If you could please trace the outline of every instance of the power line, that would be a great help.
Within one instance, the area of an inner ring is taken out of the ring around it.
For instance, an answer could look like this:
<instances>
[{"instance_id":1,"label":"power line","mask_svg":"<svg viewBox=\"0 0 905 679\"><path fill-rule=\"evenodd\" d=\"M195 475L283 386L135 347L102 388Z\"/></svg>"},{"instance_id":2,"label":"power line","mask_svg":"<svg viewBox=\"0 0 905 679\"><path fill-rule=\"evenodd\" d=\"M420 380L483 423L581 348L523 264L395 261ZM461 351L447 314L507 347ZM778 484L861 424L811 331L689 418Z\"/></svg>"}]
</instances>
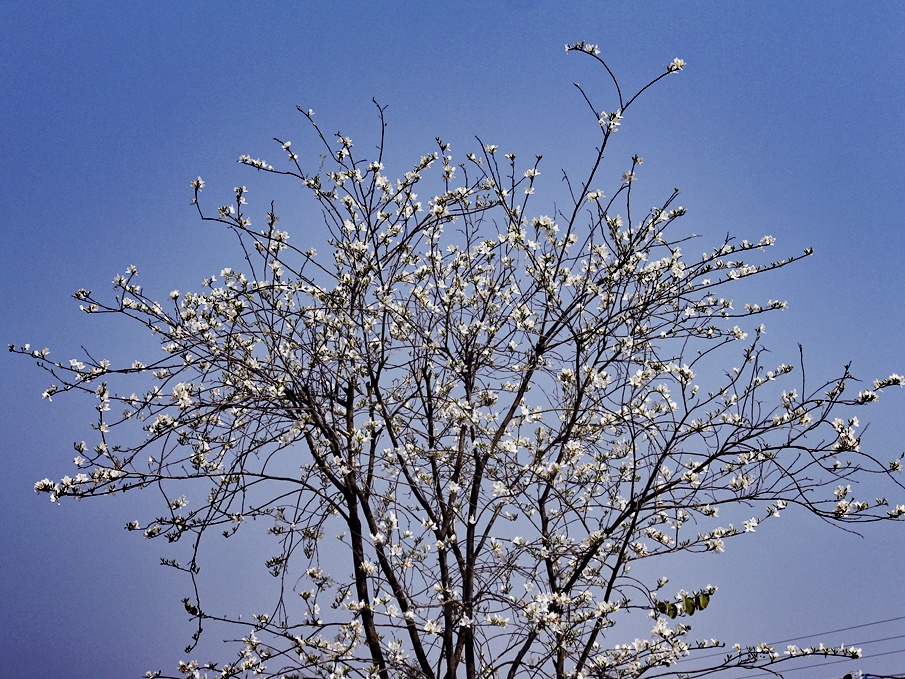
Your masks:
<instances>
[{"instance_id":1,"label":"power line","mask_svg":"<svg viewBox=\"0 0 905 679\"><path fill-rule=\"evenodd\" d=\"M771 642L768 645L773 646L815 637L829 635L898 621L905 620L905 616L899 616L893 618L850 626L828 631L815 633ZM707 658L723 655L726 650L720 650L707 654L691 656L681 659L677 662L687 662L691 660L701 660ZM875 643L872 641L858 642L860 646L870 643ZM888 639L883 639L875 641L884 641ZM890 639L898 638L900 637L890 637Z\"/></svg>"},{"instance_id":2,"label":"power line","mask_svg":"<svg viewBox=\"0 0 905 679\"><path fill-rule=\"evenodd\" d=\"M836 660L824 662L782 670L783 674L791 672L847 662L851 662L857 659L849 658L842 658ZM870 660L879 657L898 654L905 653L905 649L885 652L881 653L873 654L868 658L862 658L856 660ZM756 679L761 675L747 675L737 679ZM869 677L878 677L881 676L862 671L862 676Z\"/></svg>"},{"instance_id":3,"label":"power line","mask_svg":"<svg viewBox=\"0 0 905 679\"><path fill-rule=\"evenodd\" d=\"M867 658L862 658L862 660L866 659L867 660L871 660L874 658L891 655L902 653L905 653L905 649L900 649L893 651L889 651L881 653L872 654ZM876 676L875 674L870 676Z\"/></svg>"},{"instance_id":4,"label":"power line","mask_svg":"<svg viewBox=\"0 0 905 679\"><path fill-rule=\"evenodd\" d=\"M852 642L851 645L856 646L865 646L871 644L879 643L887 641L905 638L905 634L901 634L903 635L899 635L877 639L856 642Z\"/></svg>"},{"instance_id":5,"label":"power line","mask_svg":"<svg viewBox=\"0 0 905 679\"><path fill-rule=\"evenodd\" d=\"M782 674L790 673L801 670L809 669L842 663L851 662L854 660L859 660L863 661L885 656L905 653L905 649L873 654L868 658L862 658L858 659L850 658L842 658L834 660L816 663L782 670ZM759 679L764 675L758 674L749 674L735 679ZM863 677L880 677L883 675L875 675L868 672L862 672Z\"/></svg>"},{"instance_id":6,"label":"power line","mask_svg":"<svg viewBox=\"0 0 905 679\"><path fill-rule=\"evenodd\" d=\"M793 641L810 638L818 636L828 635L852 630L867 627L883 624L896 621L905 620L905 616L899 616L894 618L851 626L829 631L816 633L773 642L769 645L776 645ZM865 643L869 642L861 642Z\"/></svg>"}]
</instances>

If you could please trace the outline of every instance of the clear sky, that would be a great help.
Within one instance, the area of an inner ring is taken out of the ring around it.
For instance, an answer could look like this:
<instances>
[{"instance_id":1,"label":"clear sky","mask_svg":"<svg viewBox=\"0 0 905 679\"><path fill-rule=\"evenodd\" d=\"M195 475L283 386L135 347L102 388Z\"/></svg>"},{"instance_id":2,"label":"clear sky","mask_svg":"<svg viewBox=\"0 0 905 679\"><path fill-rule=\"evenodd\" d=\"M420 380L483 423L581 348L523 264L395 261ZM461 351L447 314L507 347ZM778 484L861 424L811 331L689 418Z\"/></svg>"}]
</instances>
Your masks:
<instances>
[{"instance_id":1,"label":"clear sky","mask_svg":"<svg viewBox=\"0 0 905 679\"><path fill-rule=\"evenodd\" d=\"M606 102L606 82L587 59L562 52L565 41L597 42L627 89L645 83L677 55L689 63L681 76L669 78L626 117L611 161L614 172L635 152L645 158L641 180L654 197L678 186L703 248L729 233L750 239L773 234L779 251L791 254L813 245L816 256L772 278L763 295L788 299L790 310L768 320L768 343L779 361L796 359L796 342L804 344L809 375L831 377L845 361L867 379L905 371L902 263L905 256L905 76L905 4L898 2L516 2L317 2L67 3L5 2L0 17L0 182L3 191L2 310L2 341L48 346L60 357L76 356L81 345L125 357L142 336L103 320L83 317L69 296L79 287L102 289L130 263L141 269L145 286L164 296L171 288L198 289L201 279L239 260L232 240L194 216L189 181L202 174L211 204L225 201L235 184L248 184L253 207L275 198L296 241L321 239L316 221L292 216L293 196L286 185L265 181L235 162L240 153L278 159L273 137L291 138L302 126L295 104L314 108L324 128L368 140L377 128L371 97L388 106L390 161L400 174L440 136L460 155L476 147L475 135L505 151L545 155L543 176L554 188L559 169L579 166L595 137L572 81L579 81ZM133 678L154 667L172 669L191 632L180 602L189 584L156 564L165 547L123 531L124 522L153 511L156 496L51 504L31 491L36 479L71 473L72 441L86 438L93 409L88 401L39 398L47 379L25 360L7 354L2 366L0 414L0 668L3 677ZM861 538L791 515L749 539L729 543L727 553L690 562L721 590L695 630L731 642L774 641L905 616L905 524L867 529ZM905 448L905 392L889 394L875 409L865 442L887 459ZM833 679L854 666L876 674L901 673L905 656L905 639L863 646L868 658L855 664L790 672L791 679ZM866 642L903 633L905 620L826 637L827 642Z\"/></svg>"}]
</instances>

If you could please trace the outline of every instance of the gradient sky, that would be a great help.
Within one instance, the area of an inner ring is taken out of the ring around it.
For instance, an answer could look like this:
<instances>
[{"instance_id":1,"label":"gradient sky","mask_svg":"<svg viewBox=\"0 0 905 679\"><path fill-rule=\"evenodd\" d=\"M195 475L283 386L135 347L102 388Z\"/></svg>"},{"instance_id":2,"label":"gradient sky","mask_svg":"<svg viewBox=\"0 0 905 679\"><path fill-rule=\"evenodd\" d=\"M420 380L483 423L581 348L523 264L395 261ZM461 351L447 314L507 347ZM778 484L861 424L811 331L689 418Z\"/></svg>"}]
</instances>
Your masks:
<instances>
[{"instance_id":1,"label":"gradient sky","mask_svg":"<svg viewBox=\"0 0 905 679\"><path fill-rule=\"evenodd\" d=\"M634 152L644 157L643 187L659 200L677 185L703 249L728 233L752 239L773 234L780 254L815 247L816 256L773 277L761 293L789 300L791 310L768 319L768 342L777 360L793 362L802 342L809 376L830 377L848 360L864 379L905 371L902 265L905 254L905 4L898 2L724 3L682 2L347 2L37 3L7 1L0 16L0 186L3 192L2 340L50 347L60 359L77 356L81 345L124 359L147 338L106 319L85 318L69 296L78 288L107 289L114 275L135 263L148 290L198 289L202 278L239 261L231 238L194 216L189 181L201 174L211 206L226 202L234 184L248 184L253 209L275 199L295 242L322 239L317 222L292 213L294 197L286 184L266 180L235 163L241 153L278 160L274 136L291 139L303 126L295 105L314 108L325 129L371 140L377 126L371 97L387 106L390 174L400 174L441 136L461 158L481 140L524 155L544 154L543 177L555 191L559 168L578 168L596 138L573 82L577 80L613 108L606 80L582 56L563 54L565 41L597 42L626 89L644 84L677 55L689 62L685 72L664 82L625 119L609 162L615 173ZM153 513L157 497L124 497L55 506L31 492L35 480L71 473L72 441L88 437L92 404L77 398L41 401L47 379L26 360L6 354L2 367L0 513L0 676L96 678L137 677L153 667L172 670L192 632L180 603L190 584L156 564L166 546L123 531L124 522ZM694 631L731 642L774 641L905 616L905 525L870 527L860 538L792 514L748 539L729 543L727 553L688 562L720 590ZM905 449L905 393L892 392L874 409L865 444L887 459ZM904 672L905 646L900 639L864 646L864 661L787 673L791 679L832 679L855 667L878 675ZM827 642L864 642L904 633L905 620L824 637ZM239 586L252 599L255 582Z\"/></svg>"}]
</instances>

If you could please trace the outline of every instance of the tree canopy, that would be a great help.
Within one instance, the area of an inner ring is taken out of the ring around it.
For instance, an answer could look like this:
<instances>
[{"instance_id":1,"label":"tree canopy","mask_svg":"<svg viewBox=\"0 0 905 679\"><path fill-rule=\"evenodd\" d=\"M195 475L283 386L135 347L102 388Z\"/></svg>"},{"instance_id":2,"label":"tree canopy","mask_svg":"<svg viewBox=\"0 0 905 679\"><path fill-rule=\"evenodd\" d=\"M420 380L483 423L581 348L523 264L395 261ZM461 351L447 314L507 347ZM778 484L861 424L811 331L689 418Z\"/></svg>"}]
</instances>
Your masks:
<instances>
[{"instance_id":1,"label":"tree canopy","mask_svg":"<svg viewBox=\"0 0 905 679\"><path fill-rule=\"evenodd\" d=\"M639 92L627 97L594 44L576 43L566 49L596 61L612 78L615 105L600 109L596 93L577 88L598 129L591 165L563 173L566 202L537 208L542 158L524 162L483 142L459 161L444 140L397 179L385 169L383 135L374 157L360 156L350 137L325 133L312 110L298 109L321 153L312 167L282 138L282 165L242 155L242 164L297 184L319 205L331 252L320 254L280 228L273 204L262 228L253 225L245 186L235 187L233 202L211 211L203 205L201 178L191 182L199 215L235 234L242 262L205 279L202 292L172 291L162 303L141 287L134 267L115 278L112 299L83 289L74 295L88 314L114 314L148 329L164 352L120 367L90 354L62 363L26 345L9 349L33 358L54 377L45 398L69 391L90 393L97 403L92 441L77 443L76 475L34 484L53 501L158 487L166 503L161 515L126 527L151 538L191 544L189 560L164 559L196 584L184 610L198 624L191 650L206 628L243 629L237 655L220 663L182 661L180 676L489 678L494 677L657 677L676 673L675 663L705 648L706 660L682 666L681 675L697 677L728 667L763 667L801 655L857 655L856 648L737 646L713 657L722 641L693 638L688 618L706 609L717 589L701 580L671 585L653 558L685 552L715 552L793 505L840 525L899 518L905 505L856 496L857 481L876 474L900 489L901 458L883 461L861 448L857 409L905 379L896 373L859 390L847 366L830 379L807 381L801 363L771 363L763 348L761 316L785 307L781 299L743 304L732 297L742 281L792 264L810 253L771 259L772 236L743 241L727 236L695 258L682 253L700 245L676 225L685 214L675 189L657 207L640 209L632 194L643 160L635 155L613 189L597 188L608 144L639 95L686 65L677 58ZM199 594L201 541L267 526L260 561L280 586L278 596L244 618L211 612ZM649 634L620 644L615 626L649 619ZM385 130L384 108L376 106L380 130Z\"/></svg>"}]
</instances>

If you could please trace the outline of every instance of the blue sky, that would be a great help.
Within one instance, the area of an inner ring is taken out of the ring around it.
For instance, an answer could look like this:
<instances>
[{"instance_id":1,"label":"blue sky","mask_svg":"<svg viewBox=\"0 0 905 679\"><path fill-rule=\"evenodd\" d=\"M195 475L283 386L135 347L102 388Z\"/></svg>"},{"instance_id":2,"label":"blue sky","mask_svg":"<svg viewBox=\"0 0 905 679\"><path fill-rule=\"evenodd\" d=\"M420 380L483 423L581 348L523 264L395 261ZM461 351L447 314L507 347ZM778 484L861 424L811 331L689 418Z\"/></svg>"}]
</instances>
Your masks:
<instances>
[{"instance_id":1,"label":"blue sky","mask_svg":"<svg viewBox=\"0 0 905 679\"><path fill-rule=\"evenodd\" d=\"M203 175L211 204L223 203L235 184L248 184L253 208L275 200L296 240L321 238L314 221L292 214L295 199L286 185L264 180L235 163L239 154L279 158L272 136L291 138L303 127L295 106L313 107L325 128L368 141L377 129L371 97L387 106L389 158L400 174L440 136L462 156L481 140L529 157L544 154L543 178L554 184L560 168L578 168L595 137L572 81L578 81L607 101L606 81L589 61L562 52L565 41L596 41L627 89L644 84L677 55L689 63L680 77L668 78L627 115L610 161L619 173L633 152L644 157L643 187L659 198L676 185L703 247L729 233L751 239L772 234L781 253L815 247L816 256L775 276L760 293L789 300L791 310L768 320L768 343L779 360L794 359L801 341L810 375L830 377L846 361L864 378L905 372L902 264L904 253L905 124L905 5L898 3L523 2L7 3L0 18L0 185L4 193L0 328L4 341L48 346L61 356L76 356L81 345L125 357L146 338L111 322L83 317L69 296L78 288L106 289L114 274L135 263L149 290L198 289L201 279L239 260L230 238L194 217L189 180ZM121 529L157 498L125 498L53 506L30 490L35 480L71 472L71 442L86 437L92 406L77 399L41 402L45 377L25 360L6 355L0 387L0 440L5 473L0 478L0 653L8 676L126 677L173 665L191 633L180 604L188 585L156 564L163 548ZM720 591L709 619L695 620L701 633L731 641L776 640L903 616L903 525L875 527L861 538L790 516L788 526L764 526L753 539L731 544L727 554L693 562ZM866 441L888 458L905 449L903 395L893 393L876 407ZM905 653L863 660L860 668L878 674L900 673ZM900 620L827 641L870 641L905 628ZM841 677L841 665L789 673L793 679ZM878 654L905 648L900 640L864 648Z\"/></svg>"}]
</instances>

